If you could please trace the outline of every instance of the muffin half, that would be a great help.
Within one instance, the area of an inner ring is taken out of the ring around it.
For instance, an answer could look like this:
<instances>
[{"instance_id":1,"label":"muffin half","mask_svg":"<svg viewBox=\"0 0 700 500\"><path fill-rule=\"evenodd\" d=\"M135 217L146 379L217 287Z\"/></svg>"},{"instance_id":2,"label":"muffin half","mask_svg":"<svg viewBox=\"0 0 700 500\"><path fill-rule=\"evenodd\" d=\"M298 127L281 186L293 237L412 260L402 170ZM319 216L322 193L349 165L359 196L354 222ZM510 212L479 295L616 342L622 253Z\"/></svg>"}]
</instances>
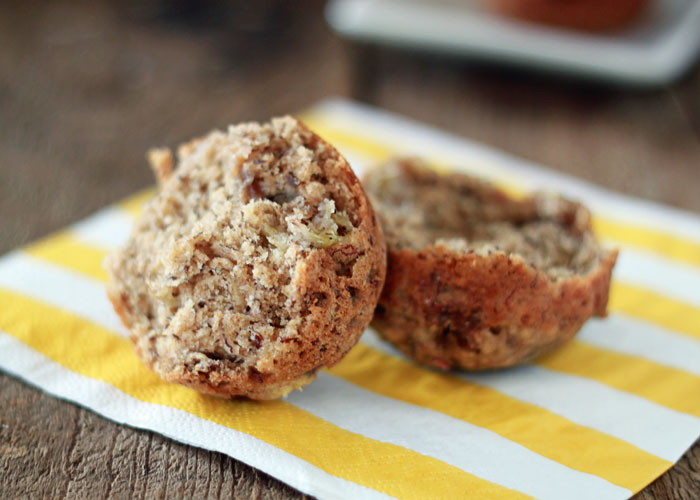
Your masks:
<instances>
[{"instance_id":1,"label":"muffin half","mask_svg":"<svg viewBox=\"0 0 700 500\"><path fill-rule=\"evenodd\" d=\"M553 195L540 194L516 200L485 182L457 173L442 175L428 169L417 160L399 159L370 171L363 182L383 225L388 245L388 268L386 282L372 324L382 337L420 363L444 369L455 368L475 370L505 367L525 362L569 340L590 316L605 316L611 274L618 252L601 249L592 232L589 212L581 205Z\"/></svg>"},{"instance_id":2,"label":"muffin half","mask_svg":"<svg viewBox=\"0 0 700 500\"><path fill-rule=\"evenodd\" d=\"M150 151L149 157L161 185L158 193L145 207L126 245L108 258L109 297L130 332L140 358L166 380L180 383L206 393L224 397L243 396L258 399L274 399L313 381L319 368L337 363L357 341L370 320L385 278L386 252L384 238L363 189L342 155L292 117L283 117L265 124L247 123L212 133L179 147L177 167L169 149Z\"/></svg>"}]
</instances>

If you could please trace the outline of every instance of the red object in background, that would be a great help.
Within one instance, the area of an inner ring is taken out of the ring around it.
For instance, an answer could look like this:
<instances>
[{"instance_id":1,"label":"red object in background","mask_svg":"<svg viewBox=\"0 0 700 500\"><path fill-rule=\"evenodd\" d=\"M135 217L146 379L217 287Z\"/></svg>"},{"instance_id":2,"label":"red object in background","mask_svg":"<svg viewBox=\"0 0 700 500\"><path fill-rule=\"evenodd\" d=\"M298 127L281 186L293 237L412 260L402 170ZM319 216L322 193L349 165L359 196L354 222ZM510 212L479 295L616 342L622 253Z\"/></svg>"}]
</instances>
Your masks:
<instances>
[{"instance_id":1,"label":"red object in background","mask_svg":"<svg viewBox=\"0 0 700 500\"><path fill-rule=\"evenodd\" d=\"M633 21L643 9L648 0L500 0L487 0L494 11L507 16L533 22L570 28L598 32L614 30L625 26Z\"/></svg>"}]
</instances>

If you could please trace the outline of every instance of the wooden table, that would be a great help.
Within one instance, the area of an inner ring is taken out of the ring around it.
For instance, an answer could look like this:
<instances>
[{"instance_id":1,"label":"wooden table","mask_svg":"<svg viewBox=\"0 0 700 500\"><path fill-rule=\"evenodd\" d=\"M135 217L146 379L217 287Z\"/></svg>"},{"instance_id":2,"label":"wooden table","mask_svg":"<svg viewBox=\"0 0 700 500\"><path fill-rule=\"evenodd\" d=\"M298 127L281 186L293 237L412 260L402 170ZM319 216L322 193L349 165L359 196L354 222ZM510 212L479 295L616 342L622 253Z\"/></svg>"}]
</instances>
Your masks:
<instances>
[{"instance_id":1,"label":"wooden table","mask_svg":"<svg viewBox=\"0 0 700 500\"><path fill-rule=\"evenodd\" d=\"M133 2L2 2L0 10L0 253L66 225L153 182L143 159L149 145L174 144L219 125L299 110L328 95L345 95L376 104L612 188L700 213L700 66L671 88L652 91L613 89L501 70L489 67L344 44L325 27L318 3L266 2L174 2L175 10L166 12L159 3ZM229 457L179 444L152 433L119 426L78 407L54 398L0 373L0 498L27 497L84 498L299 497L299 492ZM674 468L638 495L639 499L663 498L684 499L700 497L700 444L696 444Z\"/></svg>"}]
</instances>

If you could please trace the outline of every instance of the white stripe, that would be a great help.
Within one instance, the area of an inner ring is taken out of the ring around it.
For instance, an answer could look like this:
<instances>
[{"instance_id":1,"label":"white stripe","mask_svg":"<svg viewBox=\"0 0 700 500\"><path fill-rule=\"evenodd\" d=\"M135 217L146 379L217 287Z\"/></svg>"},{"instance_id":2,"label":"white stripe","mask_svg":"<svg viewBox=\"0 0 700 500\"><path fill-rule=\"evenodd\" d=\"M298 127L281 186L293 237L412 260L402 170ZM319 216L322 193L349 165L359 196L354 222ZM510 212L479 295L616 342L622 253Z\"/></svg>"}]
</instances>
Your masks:
<instances>
[{"instance_id":1,"label":"white stripe","mask_svg":"<svg viewBox=\"0 0 700 500\"><path fill-rule=\"evenodd\" d=\"M700 268L686 264L662 258L649 252L627 247L620 251L613 274L616 279L652 290L669 297L694 306L700 308Z\"/></svg>"},{"instance_id":2,"label":"white stripe","mask_svg":"<svg viewBox=\"0 0 700 500\"><path fill-rule=\"evenodd\" d=\"M98 324L122 336L128 336L128 332L114 311L107 297L104 283L100 282L68 269L33 257L20 251L16 251L0 259L0 286L18 292L72 313L94 323Z\"/></svg>"},{"instance_id":3,"label":"white stripe","mask_svg":"<svg viewBox=\"0 0 700 500\"><path fill-rule=\"evenodd\" d=\"M662 406L633 394L620 391L590 379L564 373L551 371L535 365L528 365L517 368L494 373L461 375L467 380L490 387L510 396L542 407L565 417L574 422L622 439L666 460L675 461L680 458L694 438L700 435L700 419Z\"/></svg>"},{"instance_id":4,"label":"white stripe","mask_svg":"<svg viewBox=\"0 0 700 500\"><path fill-rule=\"evenodd\" d=\"M605 319L592 319L588 321L578 335L578 339L603 348L647 359L660 364L680 369L700 377L700 342L686 336L677 334L654 325L615 312Z\"/></svg>"},{"instance_id":5,"label":"white stripe","mask_svg":"<svg viewBox=\"0 0 700 500\"><path fill-rule=\"evenodd\" d=\"M587 498L626 499L632 492L612 484L596 476L574 470L542 456L493 432L429 409L388 398L360 388L344 380L322 372L316 381L301 392L294 392L288 397L289 402L347 430L381 441L395 444L448 463L481 478L541 499L582 499Z\"/></svg>"},{"instance_id":6,"label":"white stripe","mask_svg":"<svg viewBox=\"0 0 700 500\"><path fill-rule=\"evenodd\" d=\"M505 178L516 179L525 188L555 190L585 201L594 211L619 220L646 226L652 225L663 231L667 231L700 243L700 217L694 214L614 192L562 173L554 171L435 128L386 111L340 99L330 99L321 102L312 110L322 115L341 130L356 134L359 129L363 137L375 137L402 152L428 157L446 158L458 168L462 165L490 178Z\"/></svg>"},{"instance_id":7,"label":"white stripe","mask_svg":"<svg viewBox=\"0 0 700 500\"><path fill-rule=\"evenodd\" d=\"M308 494L327 499L360 498L385 499L390 497L376 491L332 475L295 456L252 436L206 420L184 411L169 407L140 401L104 382L75 373L40 354L5 332L0 331L0 367L36 386L56 396L78 403L113 421L156 432L172 439L194 446L227 454L267 473Z\"/></svg>"},{"instance_id":8,"label":"white stripe","mask_svg":"<svg viewBox=\"0 0 700 500\"><path fill-rule=\"evenodd\" d=\"M70 229L79 240L89 244L107 249L112 249L120 246L128 239L134 220L128 212L115 206L111 206L101 210L77 223L72 225Z\"/></svg>"},{"instance_id":9,"label":"white stripe","mask_svg":"<svg viewBox=\"0 0 700 500\"><path fill-rule=\"evenodd\" d=\"M700 433L700 418L670 409L630 393L624 392L586 378L553 371L534 365L527 365L506 370L477 373L456 373L461 378L496 390L511 397L539 406L579 424L622 439L650 453L670 461L677 460ZM399 352L380 339L375 332L369 330L362 336L362 341L387 353L402 356Z\"/></svg>"}]
</instances>

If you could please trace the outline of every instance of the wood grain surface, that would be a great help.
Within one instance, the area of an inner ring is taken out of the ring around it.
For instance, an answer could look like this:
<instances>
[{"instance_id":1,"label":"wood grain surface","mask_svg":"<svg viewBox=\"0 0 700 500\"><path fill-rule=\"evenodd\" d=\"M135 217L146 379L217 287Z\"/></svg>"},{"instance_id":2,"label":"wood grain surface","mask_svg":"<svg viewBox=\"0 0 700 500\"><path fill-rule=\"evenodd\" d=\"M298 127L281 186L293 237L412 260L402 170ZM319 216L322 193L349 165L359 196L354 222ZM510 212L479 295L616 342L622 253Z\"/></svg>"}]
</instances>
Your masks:
<instances>
[{"instance_id":1,"label":"wood grain surface","mask_svg":"<svg viewBox=\"0 0 700 500\"><path fill-rule=\"evenodd\" d=\"M0 10L0 253L55 230L152 183L143 155L150 145L172 145L218 126L299 110L328 95L350 96L392 110L620 191L700 213L700 68L696 67L681 82L662 90L628 90L581 83L462 62L343 43L325 27L319 2L191 2L130 2L1 2ZM114 424L74 405L56 399L0 373L0 498L298 498L302 495L278 481L228 457L179 444L155 434ZM700 498L700 444L696 444L679 463L636 497L640 499L691 499Z\"/></svg>"}]
</instances>

